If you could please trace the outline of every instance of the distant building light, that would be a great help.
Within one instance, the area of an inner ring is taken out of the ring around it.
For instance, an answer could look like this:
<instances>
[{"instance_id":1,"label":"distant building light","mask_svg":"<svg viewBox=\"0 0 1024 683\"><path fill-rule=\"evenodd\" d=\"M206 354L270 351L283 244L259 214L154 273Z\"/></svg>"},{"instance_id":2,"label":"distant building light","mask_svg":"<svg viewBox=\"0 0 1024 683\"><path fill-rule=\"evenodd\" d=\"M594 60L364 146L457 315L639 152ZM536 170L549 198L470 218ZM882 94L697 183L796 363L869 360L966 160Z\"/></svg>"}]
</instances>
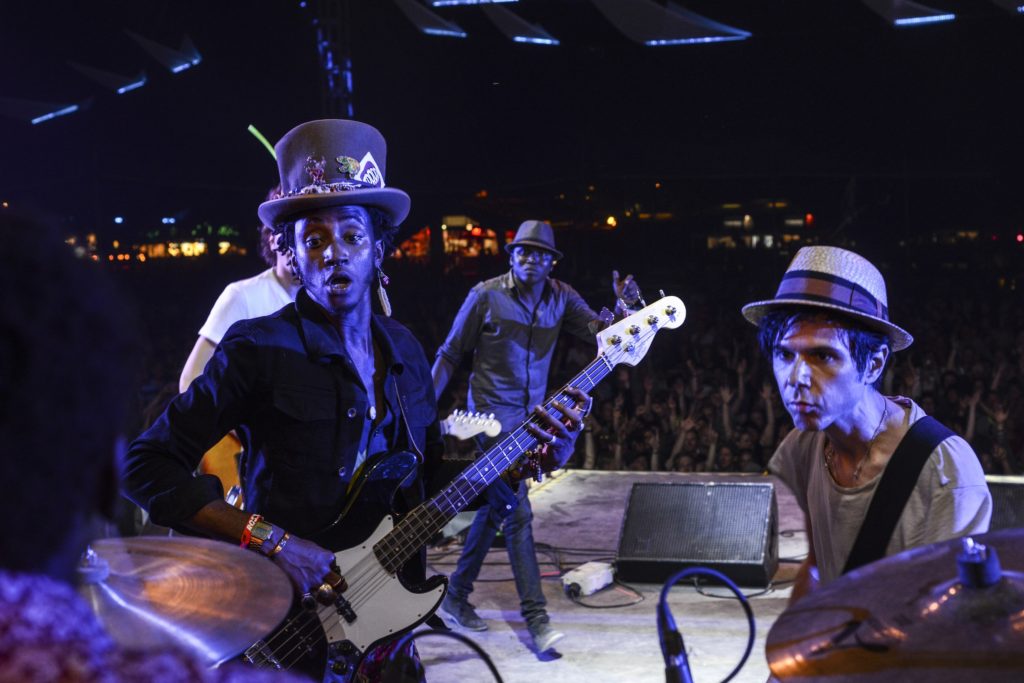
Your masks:
<instances>
[{"instance_id":1,"label":"distant building light","mask_svg":"<svg viewBox=\"0 0 1024 683\"><path fill-rule=\"evenodd\" d=\"M5 201L3 201L2 204L2 206L4 209L9 208L9 202Z\"/></svg>"},{"instance_id":2,"label":"distant building light","mask_svg":"<svg viewBox=\"0 0 1024 683\"><path fill-rule=\"evenodd\" d=\"M787 227L802 227L806 224L802 218L786 218L784 221L784 225Z\"/></svg>"},{"instance_id":3,"label":"distant building light","mask_svg":"<svg viewBox=\"0 0 1024 683\"><path fill-rule=\"evenodd\" d=\"M738 203L725 203L721 205L721 208L726 209L740 209L742 204Z\"/></svg>"},{"instance_id":4,"label":"distant building light","mask_svg":"<svg viewBox=\"0 0 1024 683\"><path fill-rule=\"evenodd\" d=\"M607 217L606 222L608 226L613 228L617 226L617 221L615 217L616 216L611 215Z\"/></svg>"},{"instance_id":5,"label":"distant building light","mask_svg":"<svg viewBox=\"0 0 1024 683\"><path fill-rule=\"evenodd\" d=\"M708 36L706 37L685 38L671 39L658 39L645 41L643 45L650 46L665 46L695 44L702 44L732 41L744 40L749 36Z\"/></svg>"},{"instance_id":6,"label":"distant building light","mask_svg":"<svg viewBox=\"0 0 1024 683\"><path fill-rule=\"evenodd\" d=\"M128 84L117 89L117 94L124 94L131 91L142 87L146 82L146 78L141 79L141 80Z\"/></svg>"},{"instance_id":7,"label":"distant building light","mask_svg":"<svg viewBox=\"0 0 1024 683\"><path fill-rule=\"evenodd\" d=\"M422 29L424 33L430 35L463 38L467 38L467 34L463 31L451 29L445 29L430 27Z\"/></svg>"},{"instance_id":8,"label":"distant building light","mask_svg":"<svg viewBox=\"0 0 1024 683\"><path fill-rule=\"evenodd\" d=\"M723 227L738 228L742 227L743 223L740 219L731 218L723 219Z\"/></svg>"},{"instance_id":9,"label":"distant building light","mask_svg":"<svg viewBox=\"0 0 1024 683\"><path fill-rule=\"evenodd\" d=\"M177 220L173 217L165 217L160 220L164 224L175 224Z\"/></svg>"},{"instance_id":10,"label":"distant building light","mask_svg":"<svg viewBox=\"0 0 1024 683\"><path fill-rule=\"evenodd\" d=\"M1019 243L1024 243L1024 234L1020 233L1019 232L1016 236L1016 241Z\"/></svg>"},{"instance_id":11,"label":"distant building light","mask_svg":"<svg viewBox=\"0 0 1024 683\"><path fill-rule=\"evenodd\" d=\"M147 258L145 254L140 252L139 254L138 252L137 259L141 262L145 262Z\"/></svg>"},{"instance_id":12,"label":"distant building light","mask_svg":"<svg viewBox=\"0 0 1024 683\"><path fill-rule=\"evenodd\" d=\"M446 231L447 231L448 227L446 224L442 224L441 226L441 230Z\"/></svg>"},{"instance_id":13,"label":"distant building light","mask_svg":"<svg viewBox=\"0 0 1024 683\"><path fill-rule=\"evenodd\" d=\"M71 105L62 109L42 115L31 120L31 124L35 125L61 116L73 113L79 109L78 105Z\"/></svg>"},{"instance_id":14,"label":"distant building light","mask_svg":"<svg viewBox=\"0 0 1024 683\"><path fill-rule=\"evenodd\" d=\"M227 253L231 246L230 242L224 241L219 241L218 244L218 254L223 255Z\"/></svg>"},{"instance_id":15,"label":"distant building light","mask_svg":"<svg viewBox=\"0 0 1024 683\"><path fill-rule=\"evenodd\" d=\"M744 214L742 221L742 226L745 228L751 228L754 223L752 216L749 214Z\"/></svg>"},{"instance_id":16,"label":"distant building light","mask_svg":"<svg viewBox=\"0 0 1024 683\"><path fill-rule=\"evenodd\" d=\"M120 244L118 240L113 240L112 245L112 246L114 249L118 249L120 246Z\"/></svg>"},{"instance_id":17,"label":"distant building light","mask_svg":"<svg viewBox=\"0 0 1024 683\"><path fill-rule=\"evenodd\" d=\"M814 223L814 217L812 213L806 213L804 220L805 224L809 227L812 227Z\"/></svg>"},{"instance_id":18,"label":"distant building light","mask_svg":"<svg viewBox=\"0 0 1024 683\"><path fill-rule=\"evenodd\" d=\"M954 20L956 15L952 13L935 15L915 17L899 18L894 21L895 26L908 26L942 22Z\"/></svg>"},{"instance_id":19,"label":"distant building light","mask_svg":"<svg viewBox=\"0 0 1024 683\"><path fill-rule=\"evenodd\" d=\"M528 36L513 36L513 42L522 43L546 45L560 45L560 43L557 39Z\"/></svg>"},{"instance_id":20,"label":"distant building light","mask_svg":"<svg viewBox=\"0 0 1024 683\"><path fill-rule=\"evenodd\" d=\"M124 223L124 220L122 216L115 216L114 219L114 223L119 225Z\"/></svg>"},{"instance_id":21,"label":"distant building light","mask_svg":"<svg viewBox=\"0 0 1024 683\"><path fill-rule=\"evenodd\" d=\"M655 189L661 189L661 184L660 182L656 182L655 185Z\"/></svg>"}]
</instances>

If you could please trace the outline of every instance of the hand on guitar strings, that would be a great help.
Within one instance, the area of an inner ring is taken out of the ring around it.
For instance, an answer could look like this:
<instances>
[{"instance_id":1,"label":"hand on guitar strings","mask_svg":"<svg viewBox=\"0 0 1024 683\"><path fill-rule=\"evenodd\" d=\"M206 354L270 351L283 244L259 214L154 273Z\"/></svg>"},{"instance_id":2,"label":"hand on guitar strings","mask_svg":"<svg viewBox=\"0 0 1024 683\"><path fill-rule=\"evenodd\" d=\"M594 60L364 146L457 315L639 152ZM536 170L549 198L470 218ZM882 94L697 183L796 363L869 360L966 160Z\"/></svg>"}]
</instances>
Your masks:
<instances>
[{"instance_id":1,"label":"hand on guitar strings","mask_svg":"<svg viewBox=\"0 0 1024 683\"><path fill-rule=\"evenodd\" d=\"M534 407L534 413L541 424L527 423L525 428L542 444L541 462L543 471L549 471L563 467L573 454L576 440L583 427L583 420L589 411L593 400L588 394L575 387L569 387L564 391L575 401L575 407L558 401L553 401L553 406L561 415L554 415L539 405Z\"/></svg>"},{"instance_id":2,"label":"hand on guitar strings","mask_svg":"<svg viewBox=\"0 0 1024 683\"><path fill-rule=\"evenodd\" d=\"M310 541L292 536L287 544L278 554L273 557L273 561L287 574L300 595L316 594L318 590L333 573L335 566L335 557L333 553Z\"/></svg>"}]
</instances>

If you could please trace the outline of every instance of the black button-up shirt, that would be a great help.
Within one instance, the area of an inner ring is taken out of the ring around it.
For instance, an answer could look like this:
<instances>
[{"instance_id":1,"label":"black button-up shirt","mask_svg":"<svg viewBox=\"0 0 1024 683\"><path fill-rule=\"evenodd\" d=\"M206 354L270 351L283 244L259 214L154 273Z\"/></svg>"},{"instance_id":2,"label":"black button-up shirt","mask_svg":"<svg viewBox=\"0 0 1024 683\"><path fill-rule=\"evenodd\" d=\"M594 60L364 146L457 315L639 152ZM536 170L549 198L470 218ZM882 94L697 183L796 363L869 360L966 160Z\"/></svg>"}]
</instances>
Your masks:
<instances>
[{"instance_id":1,"label":"black button-up shirt","mask_svg":"<svg viewBox=\"0 0 1024 683\"><path fill-rule=\"evenodd\" d=\"M334 531L318 538L316 534L335 519L346 500L346 490L357 469L359 450L368 447L417 450L425 455L432 470L442 448L429 367L421 346L404 326L383 316L372 316L372 335L386 362L385 399L387 414L375 425L368 418L369 397L336 332L321 309L302 289L294 303L269 316L238 322L230 328L206 368L185 393L175 398L161 417L129 447L122 484L127 496L146 509L157 524L179 527L206 504L223 496L219 479L193 474L205 451L233 428L239 433L246 448L242 464L245 507L298 536L310 537L335 551L348 546ZM407 433L399 416L398 391L403 395L410 429ZM386 508L387 494L371 489L364 495L377 498L381 511ZM355 523L365 535L375 527L379 518ZM409 448L409 433L417 448Z\"/></svg>"}]
</instances>

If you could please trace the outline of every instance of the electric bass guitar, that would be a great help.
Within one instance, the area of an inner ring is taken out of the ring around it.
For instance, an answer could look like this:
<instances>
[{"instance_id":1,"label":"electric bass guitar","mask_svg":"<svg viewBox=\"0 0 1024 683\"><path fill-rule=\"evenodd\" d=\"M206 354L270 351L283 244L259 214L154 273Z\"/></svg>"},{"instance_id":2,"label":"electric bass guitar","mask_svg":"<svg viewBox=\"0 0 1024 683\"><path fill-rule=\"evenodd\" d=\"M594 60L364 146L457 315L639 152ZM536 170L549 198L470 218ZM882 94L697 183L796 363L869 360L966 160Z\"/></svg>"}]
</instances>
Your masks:
<instances>
[{"instance_id":1,"label":"electric bass guitar","mask_svg":"<svg viewBox=\"0 0 1024 683\"><path fill-rule=\"evenodd\" d=\"M242 656L243 660L256 666L287 669L321 680L329 663L335 676L351 677L368 651L422 624L436 611L447 591L447 577L437 575L416 586L406 586L398 576L399 569L445 525L506 471L519 463L524 453L538 446L539 442L526 428L526 424L541 424L533 415L501 441L489 449L439 493L397 520L392 514L384 517L373 533L360 544L335 554L343 579L334 604L297 610L276 632L252 645ZM677 328L685 321L686 309L678 297L665 297L597 333L598 353L596 359L547 401L544 408L558 415L553 402L574 406L576 401L565 390L572 386L588 392L618 364L635 365L644 357L658 330ZM397 471L390 459L362 468L356 487L376 478L378 471ZM352 506L346 505L339 522Z\"/></svg>"}]
</instances>

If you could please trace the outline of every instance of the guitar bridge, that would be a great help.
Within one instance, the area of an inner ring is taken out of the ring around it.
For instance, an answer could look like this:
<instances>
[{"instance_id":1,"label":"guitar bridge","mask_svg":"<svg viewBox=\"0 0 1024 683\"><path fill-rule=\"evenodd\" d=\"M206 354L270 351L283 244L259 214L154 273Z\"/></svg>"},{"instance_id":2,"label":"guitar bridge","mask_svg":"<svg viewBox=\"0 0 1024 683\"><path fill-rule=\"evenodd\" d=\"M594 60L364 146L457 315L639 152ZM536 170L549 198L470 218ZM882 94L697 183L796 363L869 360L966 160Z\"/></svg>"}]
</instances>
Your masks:
<instances>
[{"instance_id":1,"label":"guitar bridge","mask_svg":"<svg viewBox=\"0 0 1024 683\"><path fill-rule=\"evenodd\" d=\"M336 598L335 606L338 613L347 623L352 623L357 619L357 615L349 602L342 595L338 595Z\"/></svg>"},{"instance_id":2,"label":"guitar bridge","mask_svg":"<svg viewBox=\"0 0 1024 683\"><path fill-rule=\"evenodd\" d=\"M242 658L247 663L262 667L271 667L277 669L282 669L282 665L271 648L267 644L265 641L261 640L251 646L243 653Z\"/></svg>"}]
</instances>

